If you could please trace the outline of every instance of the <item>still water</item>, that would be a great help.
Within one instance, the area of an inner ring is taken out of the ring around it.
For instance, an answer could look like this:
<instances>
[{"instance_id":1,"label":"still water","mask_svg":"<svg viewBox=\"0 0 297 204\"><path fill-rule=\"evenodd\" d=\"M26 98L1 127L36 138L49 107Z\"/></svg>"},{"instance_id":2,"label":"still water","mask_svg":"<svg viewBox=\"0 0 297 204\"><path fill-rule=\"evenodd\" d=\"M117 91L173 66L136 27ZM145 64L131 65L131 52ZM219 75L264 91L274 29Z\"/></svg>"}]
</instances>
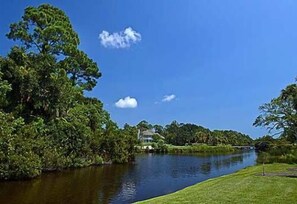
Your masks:
<instances>
[{"instance_id":1,"label":"still water","mask_svg":"<svg viewBox=\"0 0 297 204\"><path fill-rule=\"evenodd\" d=\"M255 165L256 153L253 151L241 153L224 155L208 155L194 154L190 155L152 154L148 154L138 155L134 164L118 165L109 165L97 167L91 167L80 169L44 174L37 179L26 181L0 182L0 203L6 204L33 203L65 203L69 204L74 203L129 203L173 192L207 179L231 173L248 166Z\"/></svg>"}]
</instances>

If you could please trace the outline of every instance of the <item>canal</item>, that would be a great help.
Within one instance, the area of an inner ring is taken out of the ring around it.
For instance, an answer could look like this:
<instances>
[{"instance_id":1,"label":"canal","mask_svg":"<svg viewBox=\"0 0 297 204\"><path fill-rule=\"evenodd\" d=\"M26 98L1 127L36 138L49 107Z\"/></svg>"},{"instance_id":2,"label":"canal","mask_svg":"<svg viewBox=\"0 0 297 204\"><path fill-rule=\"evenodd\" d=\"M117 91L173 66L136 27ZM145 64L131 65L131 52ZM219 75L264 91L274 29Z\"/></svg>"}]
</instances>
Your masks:
<instances>
[{"instance_id":1,"label":"canal","mask_svg":"<svg viewBox=\"0 0 297 204\"><path fill-rule=\"evenodd\" d=\"M154 197L170 193L205 180L223 175L229 174L241 169L255 164L256 153L253 151L239 153L222 155L200 154L194 154L188 155L182 154L178 155L168 154L142 154L137 156L135 163L122 165L109 165L71 170L67 170L60 172L46 173L36 179L24 181L20 181L0 182L0 203L18 204L21 203L27 204L36 203L93 203L129 203Z\"/></svg>"}]
</instances>

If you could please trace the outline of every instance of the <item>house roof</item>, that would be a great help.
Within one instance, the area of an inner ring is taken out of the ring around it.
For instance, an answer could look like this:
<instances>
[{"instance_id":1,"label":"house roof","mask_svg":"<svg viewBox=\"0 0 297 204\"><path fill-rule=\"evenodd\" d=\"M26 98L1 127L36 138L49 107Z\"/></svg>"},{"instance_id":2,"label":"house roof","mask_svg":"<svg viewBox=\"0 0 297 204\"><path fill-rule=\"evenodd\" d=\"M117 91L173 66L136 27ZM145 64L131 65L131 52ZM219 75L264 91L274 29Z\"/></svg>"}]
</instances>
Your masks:
<instances>
[{"instance_id":1,"label":"house roof","mask_svg":"<svg viewBox=\"0 0 297 204\"><path fill-rule=\"evenodd\" d=\"M155 131L150 130L146 130L144 131L143 132L142 130L141 135L146 136L150 136L157 135L161 138L163 139L165 138L158 133L153 132Z\"/></svg>"},{"instance_id":2,"label":"house roof","mask_svg":"<svg viewBox=\"0 0 297 204\"><path fill-rule=\"evenodd\" d=\"M151 136L157 134L155 133L151 130L146 130L141 132L142 135Z\"/></svg>"}]
</instances>

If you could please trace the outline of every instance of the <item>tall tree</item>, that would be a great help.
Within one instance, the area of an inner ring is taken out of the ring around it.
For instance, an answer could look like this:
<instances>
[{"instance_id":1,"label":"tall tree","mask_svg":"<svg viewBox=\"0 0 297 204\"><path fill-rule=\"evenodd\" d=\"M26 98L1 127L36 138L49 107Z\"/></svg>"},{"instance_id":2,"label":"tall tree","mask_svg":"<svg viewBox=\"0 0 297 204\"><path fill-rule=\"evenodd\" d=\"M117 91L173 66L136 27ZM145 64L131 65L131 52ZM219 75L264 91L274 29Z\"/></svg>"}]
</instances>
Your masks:
<instances>
[{"instance_id":1,"label":"tall tree","mask_svg":"<svg viewBox=\"0 0 297 204\"><path fill-rule=\"evenodd\" d=\"M282 90L280 95L276 98L272 99L270 103L267 103L259 107L261 114L257 117L254 123L255 126L263 126L268 128L269 132L276 131L275 135L280 135L287 138L290 142L297 142L297 84L296 83L289 85L284 89Z\"/></svg>"},{"instance_id":2,"label":"tall tree","mask_svg":"<svg viewBox=\"0 0 297 204\"><path fill-rule=\"evenodd\" d=\"M3 80L2 81L2 76L3 74L0 69L0 108L4 106L6 103L6 93L11 90L11 87L7 81ZM1 56L0 58L0 65L1 63Z\"/></svg>"},{"instance_id":3,"label":"tall tree","mask_svg":"<svg viewBox=\"0 0 297 204\"><path fill-rule=\"evenodd\" d=\"M142 131L146 130L151 129L154 127L145 120L143 120L141 121L137 124L137 128L141 130Z\"/></svg>"},{"instance_id":4,"label":"tall tree","mask_svg":"<svg viewBox=\"0 0 297 204\"><path fill-rule=\"evenodd\" d=\"M161 125L156 124L156 125L153 126L153 127L155 131L155 133L157 133L163 135L164 127Z\"/></svg>"},{"instance_id":5,"label":"tall tree","mask_svg":"<svg viewBox=\"0 0 297 204\"><path fill-rule=\"evenodd\" d=\"M102 164L103 159L121 163L133 159L135 152L135 146L137 142L137 129L126 126L123 130L118 128L111 120L108 113L103 109L103 105L97 98L88 98L83 95L84 91L92 89L96 84L96 80L101 76L97 64L90 59L84 52L78 49L79 39L72 27L68 18L63 11L47 4L36 7L28 7L20 21L11 25L7 37L17 42L6 57L0 57L0 179L7 179L28 178L37 176L44 170L52 170L70 167L80 167L95 164Z\"/></svg>"},{"instance_id":6,"label":"tall tree","mask_svg":"<svg viewBox=\"0 0 297 204\"><path fill-rule=\"evenodd\" d=\"M82 87L87 90L91 90L96 84L96 79L101 76L97 66L84 52L78 49L79 41L78 35L73 29L69 19L62 10L59 9L48 4L44 4L36 8L32 7L25 8L25 12L20 22L11 24L10 31L7 35L9 39L17 40L21 42L24 49L28 51L49 57L50 56L55 57L59 63L58 68L66 69L65 70L75 84ZM51 68L57 70L57 66Z\"/></svg>"},{"instance_id":7,"label":"tall tree","mask_svg":"<svg viewBox=\"0 0 297 204\"><path fill-rule=\"evenodd\" d=\"M9 103L4 109L8 112L12 112L23 117L28 120L37 116L41 116L49 120L53 118L60 117L66 114L69 109L74 106L77 100L82 97L83 90L91 90L96 84L96 80L101 76L97 64L90 59L84 52L78 49L79 41L77 33L73 29L69 19L62 10L47 4L36 7L27 7L21 21L11 24L10 31L7 35L8 38L18 42L18 46L13 47L7 57L1 60L0 69L3 74L2 78L10 83L12 90L8 92L7 97Z\"/></svg>"}]
</instances>

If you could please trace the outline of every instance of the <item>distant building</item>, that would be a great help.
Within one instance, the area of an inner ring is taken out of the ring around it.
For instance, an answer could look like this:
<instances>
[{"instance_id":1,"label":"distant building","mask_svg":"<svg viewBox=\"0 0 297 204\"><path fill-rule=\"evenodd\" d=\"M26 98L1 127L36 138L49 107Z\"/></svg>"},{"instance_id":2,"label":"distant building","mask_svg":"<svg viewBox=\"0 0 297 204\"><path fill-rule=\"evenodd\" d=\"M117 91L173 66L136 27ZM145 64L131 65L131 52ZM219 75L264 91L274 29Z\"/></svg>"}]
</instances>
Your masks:
<instances>
[{"instance_id":1,"label":"distant building","mask_svg":"<svg viewBox=\"0 0 297 204\"><path fill-rule=\"evenodd\" d=\"M142 131L138 130L138 138L141 142L146 143L153 142L153 137L154 135L159 137L161 139L166 139L158 133L156 133L152 130L146 130Z\"/></svg>"}]
</instances>

